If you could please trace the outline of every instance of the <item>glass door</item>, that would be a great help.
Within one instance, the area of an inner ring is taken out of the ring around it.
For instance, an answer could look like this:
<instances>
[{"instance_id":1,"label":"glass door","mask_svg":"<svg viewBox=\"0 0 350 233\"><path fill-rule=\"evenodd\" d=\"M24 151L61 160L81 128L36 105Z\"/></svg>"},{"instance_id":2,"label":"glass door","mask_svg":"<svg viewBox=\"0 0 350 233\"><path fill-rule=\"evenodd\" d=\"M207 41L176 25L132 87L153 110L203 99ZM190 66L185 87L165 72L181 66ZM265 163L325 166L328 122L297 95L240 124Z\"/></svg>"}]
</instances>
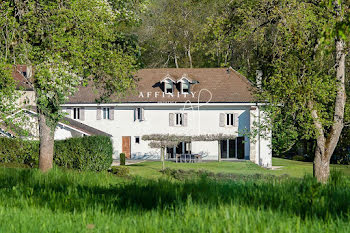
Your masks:
<instances>
[{"instance_id":1,"label":"glass door","mask_svg":"<svg viewBox=\"0 0 350 233\"><path fill-rule=\"evenodd\" d=\"M221 140L221 144L220 142L221 146L220 148L221 150L221 158L223 159L227 159L228 157L228 153L227 140Z\"/></svg>"},{"instance_id":2,"label":"glass door","mask_svg":"<svg viewBox=\"0 0 350 233\"><path fill-rule=\"evenodd\" d=\"M236 158L236 140L228 140L229 142L229 156L230 160L232 158Z\"/></svg>"}]
</instances>

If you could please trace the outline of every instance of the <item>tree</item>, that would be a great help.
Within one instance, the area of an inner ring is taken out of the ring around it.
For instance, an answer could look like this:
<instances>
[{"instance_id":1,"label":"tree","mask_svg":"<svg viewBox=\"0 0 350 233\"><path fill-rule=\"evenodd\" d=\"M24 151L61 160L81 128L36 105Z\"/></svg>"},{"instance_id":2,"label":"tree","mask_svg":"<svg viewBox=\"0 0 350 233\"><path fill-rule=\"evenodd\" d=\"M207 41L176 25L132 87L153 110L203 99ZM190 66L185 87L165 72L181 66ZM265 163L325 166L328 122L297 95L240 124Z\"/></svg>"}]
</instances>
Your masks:
<instances>
[{"instance_id":1,"label":"tree","mask_svg":"<svg viewBox=\"0 0 350 233\"><path fill-rule=\"evenodd\" d=\"M205 0L154 0L150 2L147 10L142 16L143 22L141 27L137 30L140 40L140 42L144 49L143 61L147 67L189 67L187 68L197 67L206 62L204 58L201 58L205 55L200 48L201 35L206 22L206 18L213 14L221 1Z\"/></svg>"},{"instance_id":2,"label":"tree","mask_svg":"<svg viewBox=\"0 0 350 233\"><path fill-rule=\"evenodd\" d=\"M120 94L133 85L133 72L135 68L135 46L126 40L122 30L126 28L129 24L133 25L137 20L131 9L141 9L139 8L126 8L133 7L131 3L143 4L139 1L127 0L70 0L66 1L58 0L49 0L28 1L10 0L1 2L1 13L6 15L8 19L5 23L1 21L0 27L3 32L7 30L13 32L0 44L6 48L1 50L4 63L8 65L24 64L28 66L28 81L34 89L39 122L39 131L40 149L39 168L43 171L48 171L52 166L54 142L54 133L57 123L64 115L60 110L60 105L66 101L68 96L72 96L80 85L94 84L100 92L102 102L115 93Z\"/></svg>"},{"instance_id":3,"label":"tree","mask_svg":"<svg viewBox=\"0 0 350 233\"><path fill-rule=\"evenodd\" d=\"M238 27L236 31L230 33L240 36L239 40L247 46L254 59L250 66L245 65L248 75L254 74L254 70L262 70L264 74L262 89L257 93L261 100L269 102L265 109L272 121L280 119L282 114L292 120L291 125L296 125L298 134L306 139L315 138L316 142L314 165L314 174L319 182L326 182L329 176L329 167L330 159L336 146L344 124L344 112L346 96L345 91L345 59L347 51L346 42L349 31L349 3L344 1L323 1L319 2L290 0L286 1L278 1L267 0L263 1L242 1L234 6L235 17L240 17L244 23ZM240 15L241 9L250 9ZM250 79L255 77L250 75Z\"/></svg>"}]
</instances>

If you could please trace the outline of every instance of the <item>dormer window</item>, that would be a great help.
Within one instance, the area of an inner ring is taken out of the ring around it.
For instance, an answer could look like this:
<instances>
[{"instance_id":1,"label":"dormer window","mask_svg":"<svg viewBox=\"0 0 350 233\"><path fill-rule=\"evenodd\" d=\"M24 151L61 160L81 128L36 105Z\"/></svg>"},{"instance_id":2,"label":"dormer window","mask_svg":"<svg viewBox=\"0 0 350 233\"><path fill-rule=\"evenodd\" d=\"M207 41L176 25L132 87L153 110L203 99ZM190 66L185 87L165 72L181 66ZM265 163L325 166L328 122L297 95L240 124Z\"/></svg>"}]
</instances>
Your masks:
<instances>
[{"instance_id":1,"label":"dormer window","mask_svg":"<svg viewBox=\"0 0 350 233\"><path fill-rule=\"evenodd\" d=\"M169 94L173 94L174 92L174 83L176 83L169 74L165 76L163 80L160 81L161 84L162 82L164 89L164 93Z\"/></svg>"},{"instance_id":2,"label":"dormer window","mask_svg":"<svg viewBox=\"0 0 350 233\"><path fill-rule=\"evenodd\" d=\"M181 85L181 92L182 94L186 94L190 93L190 86L192 82L192 79L191 81L185 73L179 81L178 79L178 83L182 84Z\"/></svg>"},{"instance_id":3,"label":"dormer window","mask_svg":"<svg viewBox=\"0 0 350 233\"><path fill-rule=\"evenodd\" d=\"M165 93L170 94L174 93L173 92L173 83L169 80L168 80L164 83Z\"/></svg>"},{"instance_id":4,"label":"dormer window","mask_svg":"<svg viewBox=\"0 0 350 233\"><path fill-rule=\"evenodd\" d=\"M190 86L189 82L184 82L181 84L182 88L182 93L189 93L190 91Z\"/></svg>"}]
</instances>

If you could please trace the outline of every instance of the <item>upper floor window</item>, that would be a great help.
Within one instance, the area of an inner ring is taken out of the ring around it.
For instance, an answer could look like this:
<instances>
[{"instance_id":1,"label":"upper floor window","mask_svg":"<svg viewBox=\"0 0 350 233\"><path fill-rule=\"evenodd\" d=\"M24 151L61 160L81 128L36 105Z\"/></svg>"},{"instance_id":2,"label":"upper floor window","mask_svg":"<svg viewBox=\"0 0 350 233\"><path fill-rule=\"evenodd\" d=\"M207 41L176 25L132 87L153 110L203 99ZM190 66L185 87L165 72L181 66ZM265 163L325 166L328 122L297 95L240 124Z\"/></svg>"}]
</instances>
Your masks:
<instances>
[{"instance_id":1,"label":"upper floor window","mask_svg":"<svg viewBox=\"0 0 350 233\"><path fill-rule=\"evenodd\" d=\"M176 113L175 118L175 125L178 126L182 126L183 124L183 114L181 113Z\"/></svg>"},{"instance_id":2,"label":"upper floor window","mask_svg":"<svg viewBox=\"0 0 350 233\"><path fill-rule=\"evenodd\" d=\"M103 119L110 119L110 108L106 107L104 107L103 110Z\"/></svg>"},{"instance_id":3,"label":"upper floor window","mask_svg":"<svg viewBox=\"0 0 350 233\"><path fill-rule=\"evenodd\" d=\"M169 94L173 94L174 90L174 83L176 83L176 82L169 74L165 76L163 80L160 81L161 84L162 82L164 89L164 93Z\"/></svg>"},{"instance_id":4,"label":"upper floor window","mask_svg":"<svg viewBox=\"0 0 350 233\"><path fill-rule=\"evenodd\" d=\"M80 119L80 108L73 108L73 119Z\"/></svg>"},{"instance_id":5,"label":"upper floor window","mask_svg":"<svg viewBox=\"0 0 350 233\"><path fill-rule=\"evenodd\" d=\"M189 93L190 89L190 85L189 82L186 81L181 84L182 88L182 93Z\"/></svg>"},{"instance_id":6,"label":"upper floor window","mask_svg":"<svg viewBox=\"0 0 350 233\"><path fill-rule=\"evenodd\" d=\"M166 83L165 81L165 93L172 94L173 92L173 84L169 79Z\"/></svg>"},{"instance_id":7,"label":"upper floor window","mask_svg":"<svg viewBox=\"0 0 350 233\"><path fill-rule=\"evenodd\" d=\"M137 108L136 111L136 116L137 120L142 120L142 108Z\"/></svg>"},{"instance_id":8,"label":"upper floor window","mask_svg":"<svg viewBox=\"0 0 350 233\"><path fill-rule=\"evenodd\" d=\"M145 119L144 112L144 108L139 107L135 109L134 114L134 120L137 121L135 120L144 121Z\"/></svg>"},{"instance_id":9,"label":"upper floor window","mask_svg":"<svg viewBox=\"0 0 350 233\"><path fill-rule=\"evenodd\" d=\"M234 122L235 118L234 120L234 114L232 113L227 113L226 116L226 125L229 126L234 126L235 125Z\"/></svg>"}]
</instances>

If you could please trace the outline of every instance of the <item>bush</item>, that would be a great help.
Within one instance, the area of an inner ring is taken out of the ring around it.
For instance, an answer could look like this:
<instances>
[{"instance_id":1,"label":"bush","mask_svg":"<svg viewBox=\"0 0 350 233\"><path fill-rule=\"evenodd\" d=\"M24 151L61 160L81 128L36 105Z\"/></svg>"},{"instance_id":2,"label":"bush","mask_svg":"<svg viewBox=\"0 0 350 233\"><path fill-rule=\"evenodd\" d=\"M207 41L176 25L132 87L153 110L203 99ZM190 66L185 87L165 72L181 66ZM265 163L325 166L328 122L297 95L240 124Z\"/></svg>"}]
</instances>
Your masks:
<instances>
[{"instance_id":1,"label":"bush","mask_svg":"<svg viewBox=\"0 0 350 233\"><path fill-rule=\"evenodd\" d=\"M90 136L88 137L72 138L65 140L55 141L54 156L53 160L56 165L67 168L92 171L98 171L107 170L110 166L112 162L113 147L110 138L105 136ZM0 138L0 162L7 163L11 162L25 164L33 167L38 165L39 157L39 141L27 141L18 139Z\"/></svg>"},{"instance_id":2,"label":"bush","mask_svg":"<svg viewBox=\"0 0 350 233\"><path fill-rule=\"evenodd\" d=\"M72 138L55 142L55 149L54 162L59 166L81 170L97 171L101 171L106 170L111 166L113 159L112 160L113 148L112 143L109 137L103 136L90 136L88 137Z\"/></svg>"},{"instance_id":3,"label":"bush","mask_svg":"<svg viewBox=\"0 0 350 233\"><path fill-rule=\"evenodd\" d=\"M39 142L35 141L28 141L17 139L6 138L2 137L1 139L0 137L0 162L5 163L17 163L29 165L31 167L32 167L38 164L39 158Z\"/></svg>"},{"instance_id":4,"label":"bush","mask_svg":"<svg viewBox=\"0 0 350 233\"><path fill-rule=\"evenodd\" d=\"M120 165L125 165L125 162L126 158L125 153L120 153Z\"/></svg>"},{"instance_id":5,"label":"bush","mask_svg":"<svg viewBox=\"0 0 350 233\"><path fill-rule=\"evenodd\" d=\"M292 157L292 160L299 161L305 161L305 160L304 156L298 155L296 155Z\"/></svg>"},{"instance_id":6,"label":"bush","mask_svg":"<svg viewBox=\"0 0 350 233\"><path fill-rule=\"evenodd\" d=\"M124 166L113 166L110 171L112 171L110 172L118 176L125 176L129 175L130 170L129 169L128 167Z\"/></svg>"}]
</instances>

